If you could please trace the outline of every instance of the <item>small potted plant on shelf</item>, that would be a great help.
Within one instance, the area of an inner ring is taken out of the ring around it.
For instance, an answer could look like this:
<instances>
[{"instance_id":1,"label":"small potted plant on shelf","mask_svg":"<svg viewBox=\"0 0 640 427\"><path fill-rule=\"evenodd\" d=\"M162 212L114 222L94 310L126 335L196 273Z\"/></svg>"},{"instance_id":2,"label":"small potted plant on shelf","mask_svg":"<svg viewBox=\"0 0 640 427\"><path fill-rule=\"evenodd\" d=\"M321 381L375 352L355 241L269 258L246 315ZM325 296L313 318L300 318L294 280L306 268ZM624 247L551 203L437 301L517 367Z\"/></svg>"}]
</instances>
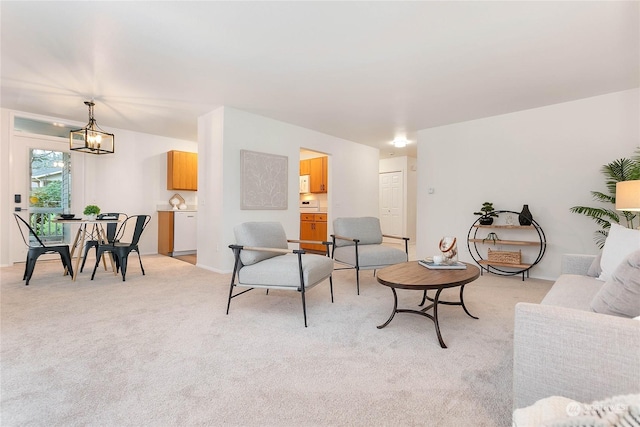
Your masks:
<instances>
[{"instance_id":1,"label":"small potted plant on shelf","mask_svg":"<svg viewBox=\"0 0 640 427\"><path fill-rule=\"evenodd\" d=\"M493 202L484 202L479 212L474 212L475 215L480 215L479 223L482 225L491 225L493 222L493 218L499 216L495 211L493 207Z\"/></svg>"},{"instance_id":2,"label":"small potted plant on shelf","mask_svg":"<svg viewBox=\"0 0 640 427\"><path fill-rule=\"evenodd\" d=\"M83 214L86 215L87 219L90 220L95 220L97 216L100 212L100 208L98 206L94 205L87 205L84 209Z\"/></svg>"}]
</instances>

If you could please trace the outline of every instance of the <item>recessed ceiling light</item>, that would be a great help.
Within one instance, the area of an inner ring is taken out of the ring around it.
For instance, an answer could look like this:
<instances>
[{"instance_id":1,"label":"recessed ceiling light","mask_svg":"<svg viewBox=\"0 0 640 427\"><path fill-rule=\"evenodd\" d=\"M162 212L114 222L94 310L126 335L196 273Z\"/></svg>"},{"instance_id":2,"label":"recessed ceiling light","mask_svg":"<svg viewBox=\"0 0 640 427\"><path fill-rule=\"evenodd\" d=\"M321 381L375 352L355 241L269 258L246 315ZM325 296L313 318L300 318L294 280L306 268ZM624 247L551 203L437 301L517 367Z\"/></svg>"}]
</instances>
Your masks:
<instances>
[{"instance_id":1,"label":"recessed ceiling light","mask_svg":"<svg viewBox=\"0 0 640 427\"><path fill-rule=\"evenodd\" d=\"M397 138L391 143L397 148L401 148L406 147L406 145L410 142L403 138Z\"/></svg>"}]
</instances>

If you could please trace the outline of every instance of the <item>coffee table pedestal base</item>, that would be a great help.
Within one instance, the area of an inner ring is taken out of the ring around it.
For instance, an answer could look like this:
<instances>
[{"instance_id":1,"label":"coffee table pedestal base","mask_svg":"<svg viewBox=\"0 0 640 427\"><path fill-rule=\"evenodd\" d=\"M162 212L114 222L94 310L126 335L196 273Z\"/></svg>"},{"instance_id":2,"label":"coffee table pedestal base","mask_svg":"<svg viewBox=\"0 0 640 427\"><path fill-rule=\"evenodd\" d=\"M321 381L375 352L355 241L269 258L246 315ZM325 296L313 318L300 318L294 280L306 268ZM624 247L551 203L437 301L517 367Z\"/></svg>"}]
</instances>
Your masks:
<instances>
[{"instance_id":1,"label":"coffee table pedestal base","mask_svg":"<svg viewBox=\"0 0 640 427\"><path fill-rule=\"evenodd\" d=\"M464 285L462 285L460 291L460 301L440 301L439 299L442 288L437 290L434 298L428 297L426 289L424 292L423 299L419 305L422 306L426 300L433 302L420 310L404 309L398 309L398 300L395 288L390 288L394 297L394 305L392 313L385 323L376 327L379 329L386 327L392 320L396 313L411 313L420 315L429 318L434 322L435 328L439 343L442 348L447 348L447 347L442 338L439 326L438 317L438 304L453 305L461 305L468 316L477 319L479 318L470 314L464 303L463 297ZM433 315L427 313L427 311L433 307Z\"/></svg>"}]
</instances>

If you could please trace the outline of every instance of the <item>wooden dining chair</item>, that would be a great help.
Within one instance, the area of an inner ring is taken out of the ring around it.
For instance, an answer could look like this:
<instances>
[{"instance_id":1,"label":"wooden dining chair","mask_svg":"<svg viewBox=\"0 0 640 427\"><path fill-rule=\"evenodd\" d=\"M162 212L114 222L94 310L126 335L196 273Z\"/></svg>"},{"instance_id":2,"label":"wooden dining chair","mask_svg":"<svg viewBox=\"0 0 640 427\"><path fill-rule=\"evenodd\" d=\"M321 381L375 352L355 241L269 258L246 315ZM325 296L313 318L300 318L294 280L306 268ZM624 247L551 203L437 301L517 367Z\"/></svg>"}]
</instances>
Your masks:
<instances>
[{"instance_id":1,"label":"wooden dining chair","mask_svg":"<svg viewBox=\"0 0 640 427\"><path fill-rule=\"evenodd\" d=\"M28 247L25 269L23 277L26 281L25 285L29 285L38 257L43 254L54 253L59 253L63 265L69 273L69 277L73 279L73 271L69 247L68 245L46 245L39 237L28 222L16 213L14 213L20 232L24 242Z\"/></svg>"}]
</instances>

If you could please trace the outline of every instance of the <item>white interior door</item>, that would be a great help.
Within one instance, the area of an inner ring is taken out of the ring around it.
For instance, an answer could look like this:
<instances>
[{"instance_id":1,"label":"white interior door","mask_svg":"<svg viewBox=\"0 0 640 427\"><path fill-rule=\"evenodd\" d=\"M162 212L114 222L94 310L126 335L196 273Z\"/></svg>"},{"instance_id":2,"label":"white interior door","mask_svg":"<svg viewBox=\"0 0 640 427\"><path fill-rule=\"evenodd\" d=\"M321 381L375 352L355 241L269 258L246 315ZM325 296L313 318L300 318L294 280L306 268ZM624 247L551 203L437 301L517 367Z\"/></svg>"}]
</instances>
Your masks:
<instances>
[{"instance_id":1,"label":"white interior door","mask_svg":"<svg viewBox=\"0 0 640 427\"><path fill-rule=\"evenodd\" d=\"M403 193L404 194L403 172L389 172L379 174L380 220L383 234L399 236L404 235L403 227L404 215Z\"/></svg>"}]
</instances>

